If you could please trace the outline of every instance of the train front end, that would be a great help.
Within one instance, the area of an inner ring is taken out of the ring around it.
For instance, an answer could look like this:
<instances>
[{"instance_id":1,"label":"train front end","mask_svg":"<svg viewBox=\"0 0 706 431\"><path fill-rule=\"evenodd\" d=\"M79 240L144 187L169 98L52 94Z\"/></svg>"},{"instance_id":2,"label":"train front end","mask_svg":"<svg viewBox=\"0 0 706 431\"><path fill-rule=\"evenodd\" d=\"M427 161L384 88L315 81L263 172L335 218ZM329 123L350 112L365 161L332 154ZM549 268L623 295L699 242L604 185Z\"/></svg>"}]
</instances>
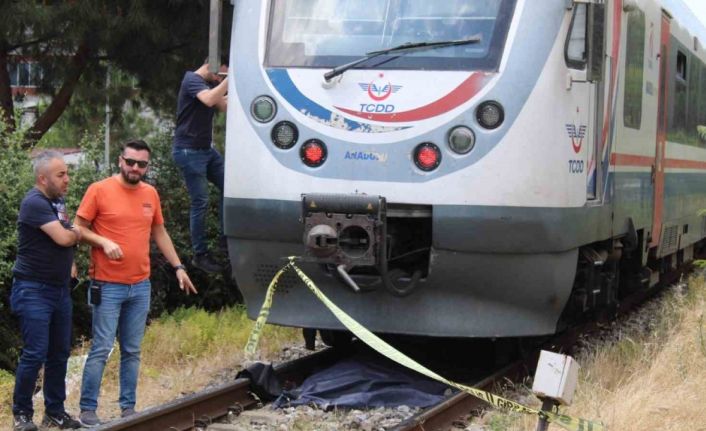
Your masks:
<instances>
[{"instance_id":1,"label":"train front end","mask_svg":"<svg viewBox=\"0 0 706 431\"><path fill-rule=\"evenodd\" d=\"M235 1L226 149L225 225L233 272L246 301L250 318L256 318L268 285L286 256L300 256L302 269L330 299L373 332L458 337L520 336L553 333L571 289L577 258L576 245L563 235L568 213L586 205L586 177L567 170L567 159L587 158L566 145L565 115L580 123L574 102L566 98L563 51L569 17L566 0L548 0L536 5L526 0L458 0L438 2L423 0L274 0L270 1ZM269 322L283 325L335 330L344 328L292 273L280 282Z\"/></svg>"}]
</instances>

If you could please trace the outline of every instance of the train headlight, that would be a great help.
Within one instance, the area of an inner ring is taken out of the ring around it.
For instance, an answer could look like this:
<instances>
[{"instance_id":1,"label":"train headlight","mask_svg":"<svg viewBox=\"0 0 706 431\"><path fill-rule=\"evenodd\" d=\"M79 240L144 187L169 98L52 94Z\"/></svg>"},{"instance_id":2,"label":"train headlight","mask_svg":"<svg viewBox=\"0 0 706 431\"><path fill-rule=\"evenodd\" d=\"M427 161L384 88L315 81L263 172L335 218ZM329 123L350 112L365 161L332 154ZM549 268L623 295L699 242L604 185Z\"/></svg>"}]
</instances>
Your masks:
<instances>
[{"instance_id":1,"label":"train headlight","mask_svg":"<svg viewBox=\"0 0 706 431\"><path fill-rule=\"evenodd\" d=\"M300 150L300 156L302 161L309 167L316 167L321 166L325 162L327 155L327 150L325 144L321 141L317 139L310 139L303 144Z\"/></svg>"},{"instance_id":2,"label":"train headlight","mask_svg":"<svg viewBox=\"0 0 706 431\"><path fill-rule=\"evenodd\" d=\"M463 126L457 126L450 130L448 137L448 144L452 151L459 154L465 154L471 151L475 144L475 135L470 128Z\"/></svg>"},{"instance_id":3,"label":"train headlight","mask_svg":"<svg viewBox=\"0 0 706 431\"><path fill-rule=\"evenodd\" d=\"M431 171L437 168L441 161L441 153L438 147L432 143L422 143L415 148L413 157L415 163L418 168L424 171Z\"/></svg>"},{"instance_id":4,"label":"train headlight","mask_svg":"<svg viewBox=\"0 0 706 431\"><path fill-rule=\"evenodd\" d=\"M282 149L290 149L295 145L298 139L298 130L294 124L288 121L283 121L276 124L273 128L271 134L271 139L276 146Z\"/></svg>"},{"instance_id":5,"label":"train headlight","mask_svg":"<svg viewBox=\"0 0 706 431\"><path fill-rule=\"evenodd\" d=\"M252 102L250 111L252 115L257 121L262 123L266 123L272 120L276 114L277 110L276 104L272 98L268 96L259 96Z\"/></svg>"},{"instance_id":6,"label":"train headlight","mask_svg":"<svg viewBox=\"0 0 706 431\"><path fill-rule=\"evenodd\" d=\"M500 126L504 119L504 112L502 107L498 102L492 101L483 102L477 109L476 117L480 125L488 129L494 129Z\"/></svg>"}]
</instances>

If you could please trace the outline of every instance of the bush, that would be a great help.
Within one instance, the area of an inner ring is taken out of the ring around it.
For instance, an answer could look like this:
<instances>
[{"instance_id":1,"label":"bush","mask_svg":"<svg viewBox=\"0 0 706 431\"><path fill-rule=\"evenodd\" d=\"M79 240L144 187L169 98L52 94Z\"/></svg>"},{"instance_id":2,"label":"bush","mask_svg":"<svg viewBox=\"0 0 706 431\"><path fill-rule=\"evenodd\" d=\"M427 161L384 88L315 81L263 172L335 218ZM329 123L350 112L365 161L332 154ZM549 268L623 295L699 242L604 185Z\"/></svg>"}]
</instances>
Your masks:
<instances>
[{"instance_id":1,"label":"bush","mask_svg":"<svg viewBox=\"0 0 706 431\"><path fill-rule=\"evenodd\" d=\"M22 132L6 133L0 121L0 143L3 148L3 155L0 159L0 207L0 332L5 335L0 339L0 367L5 368L14 367L19 350L20 338L19 332L9 310L9 298L12 278L11 272L17 249L17 230L16 225L20 202L27 191L33 184L29 154L21 148Z\"/></svg>"},{"instance_id":2,"label":"bush","mask_svg":"<svg viewBox=\"0 0 706 431\"><path fill-rule=\"evenodd\" d=\"M152 309L153 315L158 315L165 311L172 311L178 306L197 306L209 311L217 310L241 302L242 298L238 289L230 274L209 275L190 266L191 254L191 245L189 227L189 219L190 201L182 175L178 168L173 162L171 152L171 136L167 133L162 133L149 142L152 150L150 183L154 185L160 193L165 224L177 251L188 270L189 276L199 291L198 295L185 296L178 288L174 271L158 250L153 249L152 258L152 282L153 286ZM216 249L218 240L218 189L210 186L210 205L207 220L207 234L210 249Z\"/></svg>"}]
</instances>

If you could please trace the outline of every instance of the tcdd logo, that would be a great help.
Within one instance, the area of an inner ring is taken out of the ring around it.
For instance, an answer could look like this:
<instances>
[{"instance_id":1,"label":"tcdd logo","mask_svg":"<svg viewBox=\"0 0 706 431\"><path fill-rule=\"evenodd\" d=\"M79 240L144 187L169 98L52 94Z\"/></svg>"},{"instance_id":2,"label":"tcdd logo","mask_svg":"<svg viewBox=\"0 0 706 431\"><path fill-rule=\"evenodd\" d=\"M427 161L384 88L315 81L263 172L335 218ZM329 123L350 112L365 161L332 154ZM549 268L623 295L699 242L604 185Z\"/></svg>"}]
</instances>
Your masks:
<instances>
[{"instance_id":1,"label":"tcdd logo","mask_svg":"<svg viewBox=\"0 0 706 431\"><path fill-rule=\"evenodd\" d=\"M385 104L360 104L360 112L373 113L390 113L395 111L395 105Z\"/></svg>"},{"instance_id":2,"label":"tcdd logo","mask_svg":"<svg viewBox=\"0 0 706 431\"><path fill-rule=\"evenodd\" d=\"M380 74L378 81L373 81L369 83L360 83L358 84L363 91L367 92L368 96L373 100L377 102L382 101L386 99L393 93L395 93L403 87L400 85L393 85L388 81L386 84L383 80L381 83L381 78L385 78L383 74Z\"/></svg>"},{"instance_id":3,"label":"tcdd logo","mask_svg":"<svg viewBox=\"0 0 706 431\"><path fill-rule=\"evenodd\" d=\"M586 126L582 125L577 128L575 124L566 124L565 126L569 137L571 140L573 150L577 154L580 152L585 135L586 131Z\"/></svg>"}]
</instances>

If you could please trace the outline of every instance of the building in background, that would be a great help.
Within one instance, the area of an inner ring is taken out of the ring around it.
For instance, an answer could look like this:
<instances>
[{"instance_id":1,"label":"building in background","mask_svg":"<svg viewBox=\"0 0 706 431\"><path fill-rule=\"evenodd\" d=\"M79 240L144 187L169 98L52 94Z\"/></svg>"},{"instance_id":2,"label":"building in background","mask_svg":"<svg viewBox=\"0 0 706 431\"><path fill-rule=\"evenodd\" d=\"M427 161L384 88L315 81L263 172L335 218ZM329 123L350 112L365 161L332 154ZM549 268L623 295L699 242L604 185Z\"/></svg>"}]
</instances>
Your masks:
<instances>
[{"instance_id":1,"label":"building in background","mask_svg":"<svg viewBox=\"0 0 706 431\"><path fill-rule=\"evenodd\" d=\"M38 113L38 106L40 99L38 89L43 73L38 62L34 61L30 58L19 55L10 55L8 60L8 70L14 106L21 111L20 121L20 125L30 124L36 120Z\"/></svg>"}]
</instances>

